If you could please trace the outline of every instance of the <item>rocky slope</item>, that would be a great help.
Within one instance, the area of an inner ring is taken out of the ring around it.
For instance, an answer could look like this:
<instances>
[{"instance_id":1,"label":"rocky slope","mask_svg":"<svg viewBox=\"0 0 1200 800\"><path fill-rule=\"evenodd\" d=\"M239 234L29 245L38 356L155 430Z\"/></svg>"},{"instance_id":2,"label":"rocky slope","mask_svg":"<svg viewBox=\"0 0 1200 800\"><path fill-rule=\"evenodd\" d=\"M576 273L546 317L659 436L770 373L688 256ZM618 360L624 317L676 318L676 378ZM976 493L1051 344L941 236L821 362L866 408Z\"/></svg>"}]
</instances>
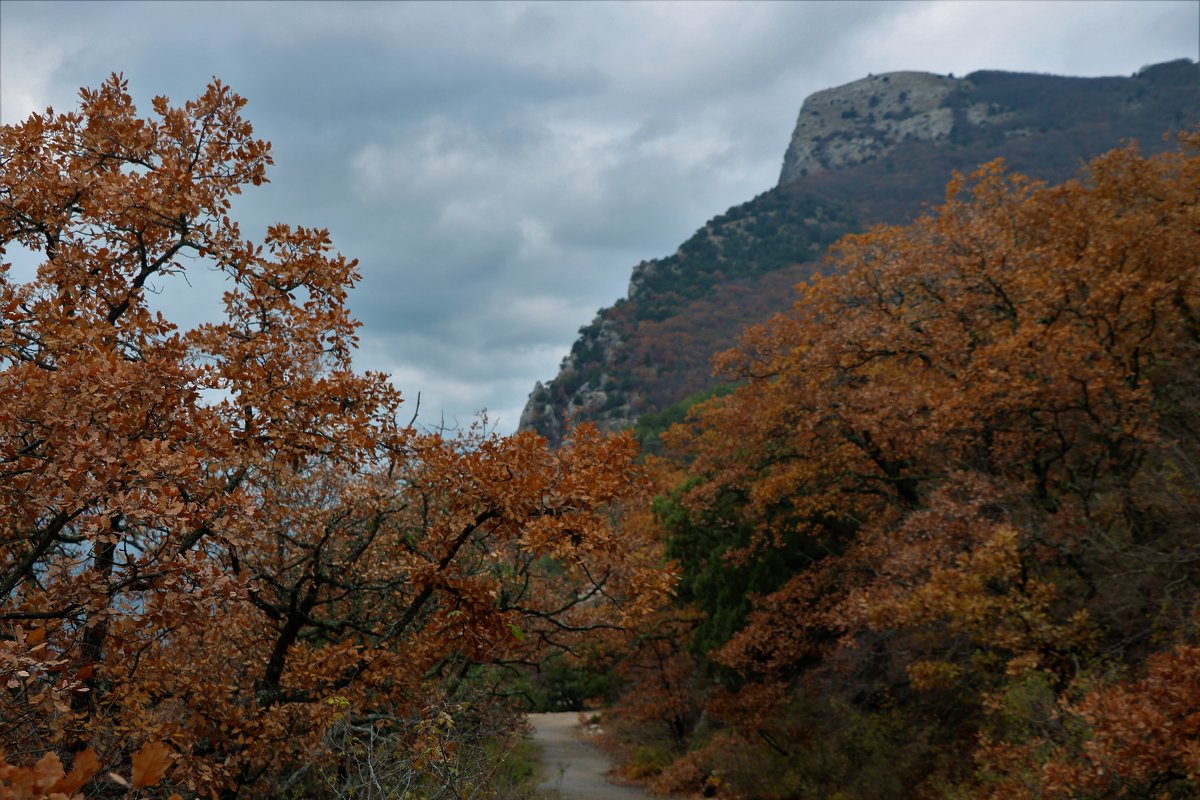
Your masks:
<instances>
[{"instance_id":1,"label":"rocky slope","mask_svg":"<svg viewBox=\"0 0 1200 800\"><path fill-rule=\"evenodd\" d=\"M790 305L791 287L817 269L827 246L845 233L879 222L903 222L941 198L952 170L966 171L1000 156L1015 170L1053 182L1073 174L1081 162L1134 138L1147 153L1173 146L1163 133L1200 124L1200 66L1185 59L1145 68L1132 77L1082 78L986 71L959 78L910 71L876 75L812 95L802 105L777 186L709 221L670 257L641 262L633 270L627 295L584 327L554 379L535 385L521 419L520 429L535 429L557 444L573 421L591 421L610 431L630 427L643 413L658 412L717 383L708 365L712 354L733 345L738 330Z\"/></svg>"}]
</instances>

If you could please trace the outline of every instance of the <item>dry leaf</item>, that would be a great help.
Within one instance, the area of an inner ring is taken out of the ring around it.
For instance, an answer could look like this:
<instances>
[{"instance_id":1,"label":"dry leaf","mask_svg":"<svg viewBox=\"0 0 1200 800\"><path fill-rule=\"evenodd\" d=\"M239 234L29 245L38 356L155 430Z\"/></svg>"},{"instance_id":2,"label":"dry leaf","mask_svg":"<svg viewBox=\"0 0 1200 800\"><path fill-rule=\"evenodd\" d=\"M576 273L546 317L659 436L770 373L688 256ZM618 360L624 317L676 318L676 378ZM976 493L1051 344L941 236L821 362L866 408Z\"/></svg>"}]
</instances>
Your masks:
<instances>
[{"instance_id":1,"label":"dry leaf","mask_svg":"<svg viewBox=\"0 0 1200 800\"><path fill-rule=\"evenodd\" d=\"M162 742L152 741L144 744L132 758L132 788L140 788L154 785L160 781L171 764L171 751Z\"/></svg>"},{"instance_id":2,"label":"dry leaf","mask_svg":"<svg viewBox=\"0 0 1200 800\"><path fill-rule=\"evenodd\" d=\"M73 768L67 775L57 782L53 788L56 792L73 793L91 778L98 770L100 766L99 760L93 749L89 748L82 751L75 756Z\"/></svg>"}]
</instances>

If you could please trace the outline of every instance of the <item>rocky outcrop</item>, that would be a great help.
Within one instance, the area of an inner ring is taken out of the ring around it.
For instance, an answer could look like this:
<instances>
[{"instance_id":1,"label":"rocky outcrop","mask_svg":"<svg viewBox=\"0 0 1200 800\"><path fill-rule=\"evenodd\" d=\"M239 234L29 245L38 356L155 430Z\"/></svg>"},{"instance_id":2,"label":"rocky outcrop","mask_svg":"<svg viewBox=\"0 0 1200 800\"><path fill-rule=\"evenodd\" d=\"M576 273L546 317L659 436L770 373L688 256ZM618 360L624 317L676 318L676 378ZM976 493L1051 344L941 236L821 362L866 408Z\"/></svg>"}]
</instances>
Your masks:
<instances>
[{"instance_id":1,"label":"rocky outcrop","mask_svg":"<svg viewBox=\"0 0 1200 800\"><path fill-rule=\"evenodd\" d=\"M659 260L641 261L632 271L627 293L627 298L631 300L637 297L648 280L654 277L660 268Z\"/></svg>"},{"instance_id":2,"label":"rocky outcrop","mask_svg":"<svg viewBox=\"0 0 1200 800\"><path fill-rule=\"evenodd\" d=\"M559 418L554 406L552 395L541 381L537 381L519 418L518 430L538 430L542 424L548 429L559 430L562 426L562 422Z\"/></svg>"},{"instance_id":3,"label":"rocky outcrop","mask_svg":"<svg viewBox=\"0 0 1200 800\"><path fill-rule=\"evenodd\" d=\"M590 325L581 330L581 337L561 363L558 375L548 385L537 381L522 412L518 430L536 430L546 436L552 445L557 446L572 422L589 421L602 430L611 432L626 429L636 418L629 398L615 389L612 378L604 372L595 375L595 365L611 365L622 340L613 322L598 316Z\"/></svg>"},{"instance_id":4,"label":"rocky outcrop","mask_svg":"<svg viewBox=\"0 0 1200 800\"><path fill-rule=\"evenodd\" d=\"M906 140L933 141L950 137L955 121L954 111L945 103L961 81L953 78L920 72L897 72L871 76L849 84L815 93L804 101L784 161L779 184L791 183L812 174L856 165L880 158L898 143ZM986 120L987 112L986 108L977 110L976 115Z\"/></svg>"}]
</instances>

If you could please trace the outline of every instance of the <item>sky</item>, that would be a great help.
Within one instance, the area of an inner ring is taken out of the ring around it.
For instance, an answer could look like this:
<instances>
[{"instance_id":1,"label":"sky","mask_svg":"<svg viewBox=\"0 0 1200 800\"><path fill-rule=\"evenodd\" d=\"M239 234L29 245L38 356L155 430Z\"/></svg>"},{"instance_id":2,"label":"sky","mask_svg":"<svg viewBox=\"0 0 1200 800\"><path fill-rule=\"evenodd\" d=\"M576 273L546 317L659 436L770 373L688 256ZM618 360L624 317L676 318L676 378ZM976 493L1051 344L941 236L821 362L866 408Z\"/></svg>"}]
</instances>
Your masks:
<instances>
[{"instance_id":1,"label":"sky","mask_svg":"<svg viewBox=\"0 0 1200 800\"><path fill-rule=\"evenodd\" d=\"M387 372L412 406L420 395L419 424L465 426L483 409L498 433L513 432L533 382L552 379L582 325L626 293L632 267L643 260L668 255L709 219L773 186L804 97L869 75L906 69L961 76L989 68L1082 76L1131 75L1143 66L1177 58L1200 59L1200 4L1197 0L1120 2L951 0L866 2L397 3L351 2L0 2L0 122L8 125L44 108L74 109L79 87L99 85L111 72L122 72L139 107L148 115L152 96L166 94L177 105L200 94L215 75L249 101L242 113L271 144L275 161L266 187L248 187L233 209L245 232L259 239L273 221L328 228L338 251L359 260L363 279L351 294L350 307L362 324L356 367ZM217 275L201 273L164 288L159 303L184 326L216 313L221 286ZM34 268L12 252L14 280Z\"/></svg>"}]
</instances>

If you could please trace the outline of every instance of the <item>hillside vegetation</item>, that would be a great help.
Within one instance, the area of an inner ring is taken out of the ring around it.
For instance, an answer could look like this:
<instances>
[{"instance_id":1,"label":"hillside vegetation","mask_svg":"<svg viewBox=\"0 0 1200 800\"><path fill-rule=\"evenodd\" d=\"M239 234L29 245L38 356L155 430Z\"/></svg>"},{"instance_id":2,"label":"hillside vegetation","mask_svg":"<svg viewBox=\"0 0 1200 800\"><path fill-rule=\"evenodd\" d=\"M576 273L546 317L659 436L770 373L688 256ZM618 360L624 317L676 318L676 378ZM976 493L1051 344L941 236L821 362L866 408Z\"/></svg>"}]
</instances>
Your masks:
<instances>
[{"instance_id":1,"label":"hillside vegetation","mask_svg":"<svg viewBox=\"0 0 1200 800\"><path fill-rule=\"evenodd\" d=\"M656 461L661 491L653 516L681 573L675 603L644 629L620 667L630 687L614 715L630 749L630 769L661 789L761 800L939 798L1185 800L1200 791L1200 321L1200 130L1187 136L1186 152L1146 157L1127 147L1096 158L1076 180L1050 187L989 164L951 185L946 203L909 225L874 228L837 244L833 271L804 284L792 308L751 329L719 361L720 375L738 388L702 401L663 436L672 459Z\"/></svg>"}]
</instances>

